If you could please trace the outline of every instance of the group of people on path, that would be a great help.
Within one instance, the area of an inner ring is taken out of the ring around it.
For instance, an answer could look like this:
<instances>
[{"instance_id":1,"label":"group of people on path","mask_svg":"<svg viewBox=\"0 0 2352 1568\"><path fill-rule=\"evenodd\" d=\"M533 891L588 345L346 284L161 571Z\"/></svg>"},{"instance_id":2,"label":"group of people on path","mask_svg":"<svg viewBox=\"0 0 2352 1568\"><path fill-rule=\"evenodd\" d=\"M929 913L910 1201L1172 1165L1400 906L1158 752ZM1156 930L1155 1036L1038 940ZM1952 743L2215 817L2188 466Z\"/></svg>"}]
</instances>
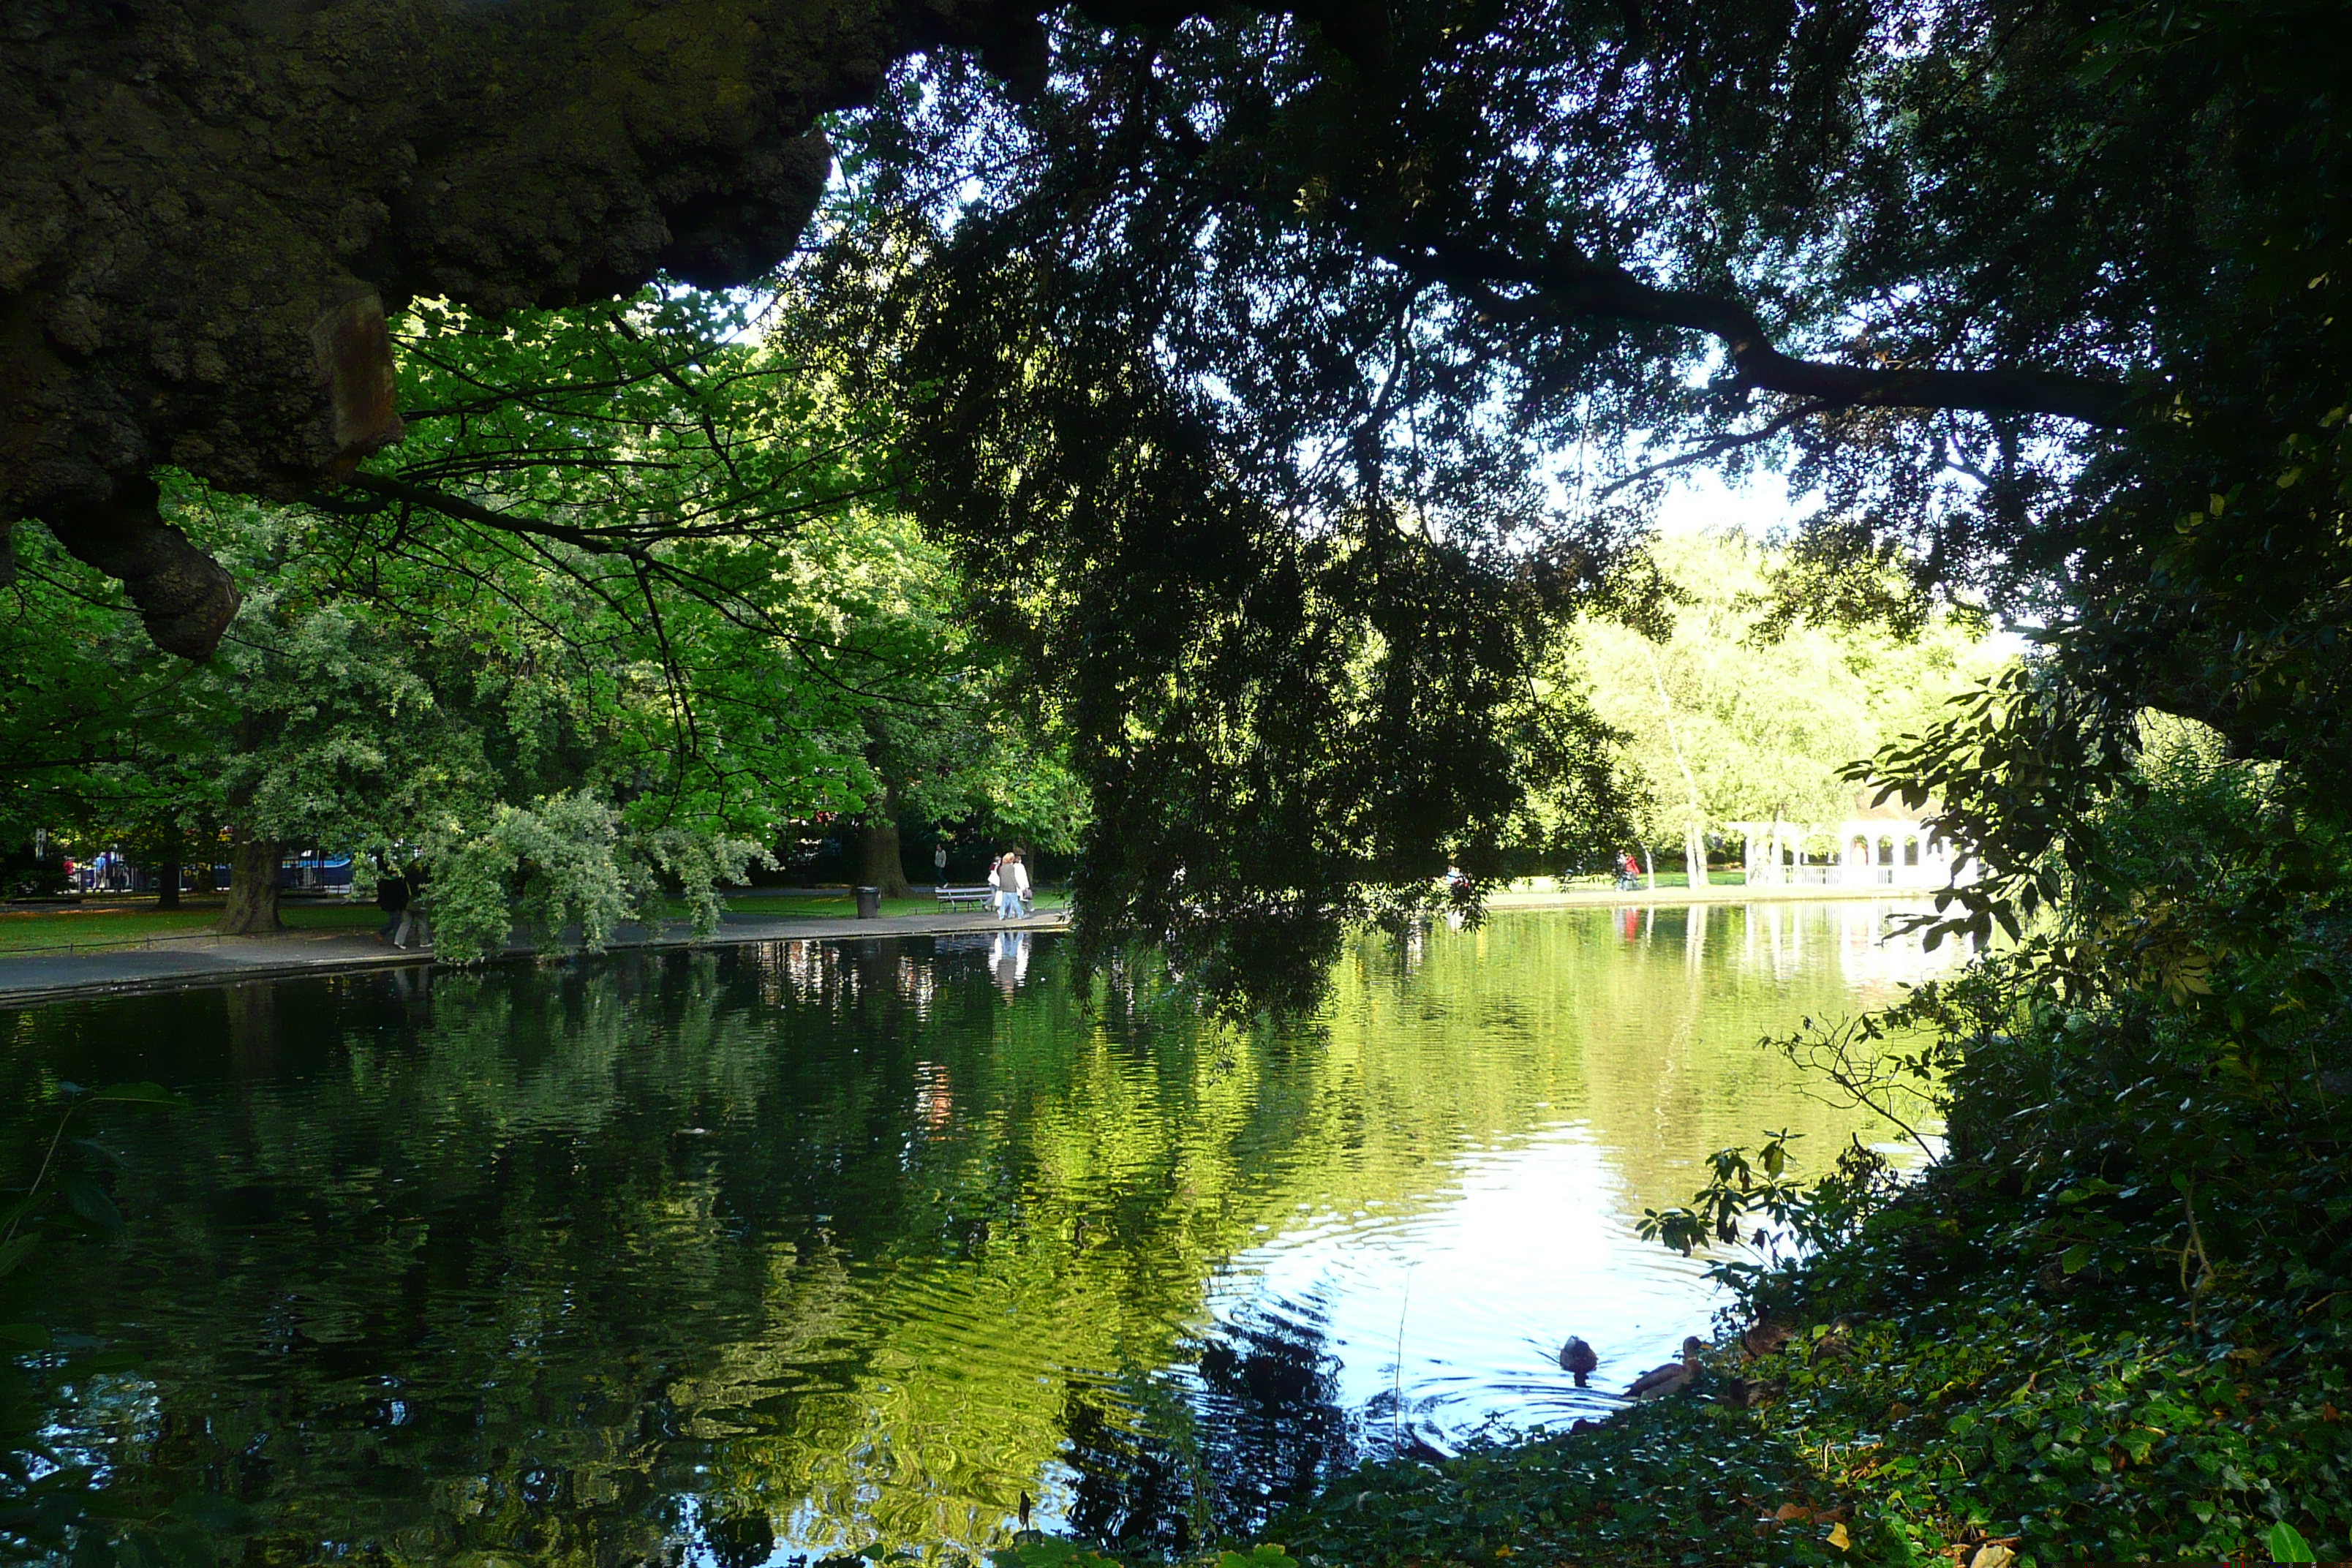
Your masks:
<instances>
[{"instance_id":1,"label":"group of people on path","mask_svg":"<svg viewBox=\"0 0 2352 1568\"><path fill-rule=\"evenodd\" d=\"M1017 851L1008 851L992 863L986 880L988 885L994 892L994 911L1000 918L1010 919L1034 912L1031 884L1025 868Z\"/></svg>"}]
</instances>

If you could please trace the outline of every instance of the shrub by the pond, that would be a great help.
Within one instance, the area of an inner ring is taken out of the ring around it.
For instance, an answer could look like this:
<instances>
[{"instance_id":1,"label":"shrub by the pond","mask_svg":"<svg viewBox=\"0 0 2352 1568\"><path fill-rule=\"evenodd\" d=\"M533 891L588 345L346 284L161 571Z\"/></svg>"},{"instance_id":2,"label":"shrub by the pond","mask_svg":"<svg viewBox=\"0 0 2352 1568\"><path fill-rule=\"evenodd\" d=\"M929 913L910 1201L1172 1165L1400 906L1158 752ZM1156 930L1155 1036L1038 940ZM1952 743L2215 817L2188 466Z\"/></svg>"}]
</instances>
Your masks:
<instances>
[{"instance_id":1,"label":"shrub by the pond","mask_svg":"<svg viewBox=\"0 0 2352 1568\"><path fill-rule=\"evenodd\" d=\"M1441 1466L1401 1461L1370 1465L1331 1485L1313 1503L1278 1519L1271 1533L1291 1554L1310 1564L1606 1563L1635 1568L1697 1563L1832 1563L1857 1560L1854 1505L1813 1460L1748 1413L1684 1394L1584 1432L1544 1434L1513 1443L1478 1446Z\"/></svg>"}]
</instances>

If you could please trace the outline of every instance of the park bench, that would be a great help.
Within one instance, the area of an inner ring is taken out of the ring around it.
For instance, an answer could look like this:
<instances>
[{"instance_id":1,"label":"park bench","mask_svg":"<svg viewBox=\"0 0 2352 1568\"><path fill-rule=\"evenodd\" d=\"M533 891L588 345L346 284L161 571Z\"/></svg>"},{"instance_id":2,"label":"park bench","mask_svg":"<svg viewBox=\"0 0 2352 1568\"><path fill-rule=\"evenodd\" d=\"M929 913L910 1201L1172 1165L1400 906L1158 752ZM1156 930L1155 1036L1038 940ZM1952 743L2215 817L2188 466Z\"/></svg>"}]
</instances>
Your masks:
<instances>
[{"instance_id":1,"label":"park bench","mask_svg":"<svg viewBox=\"0 0 2352 1568\"><path fill-rule=\"evenodd\" d=\"M996 889L984 885L961 886L940 885L935 890L940 908L949 910L968 907L977 910L987 910L996 898Z\"/></svg>"}]
</instances>

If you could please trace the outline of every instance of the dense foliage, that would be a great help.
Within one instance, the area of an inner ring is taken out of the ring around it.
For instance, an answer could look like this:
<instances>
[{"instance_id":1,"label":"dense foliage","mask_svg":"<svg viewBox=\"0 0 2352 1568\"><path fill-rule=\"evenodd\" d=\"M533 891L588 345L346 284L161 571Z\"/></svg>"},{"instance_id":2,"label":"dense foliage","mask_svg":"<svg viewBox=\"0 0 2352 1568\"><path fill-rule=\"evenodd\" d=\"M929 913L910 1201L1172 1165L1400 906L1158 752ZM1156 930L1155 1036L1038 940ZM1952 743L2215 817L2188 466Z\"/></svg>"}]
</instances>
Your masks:
<instances>
[{"instance_id":1,"label":"dense foliage","mask_svg":"<svg viewBox=\"0 0 2352 1568\"><path fill-rule=\"evenodd\" d=\"M1578 0L1414 0L1309 24L1276 15L1106 31L1066 16L1043 88L1013 102L950 58L918 65L858 123L836 217L832 321L859 336L858 370L908 412L908 474L931 521L1013 601L1097 748L1080 763L1104 813L1088 848L1095 921L1150 935L1181 936L1196 909L1318 922L1351 882L1402 884L1448 852L1474 860L1529 782L1524 678L1544 653L1528 615L1574 605L1637 614L1614 567L1673 467L1776 463L1817 503L1780 584L1790 607L1916 625L1945 596L2036 622L2068 725L2051 746L2088 752L2093 787L2120 776L2144 707L2198 716L2242 749L2336 769L2345 349L2343 138L2333 79L2303 42L2334 18L2327 7L1982 4L1834 9ZM1287 784L1187 784L1174 736L1234 780L1276 759ZM1572 701L1538 721L1571 758L1592 750L1592 715ZM1346 734L1355 769L1319 766L1310 736Z\"/></svg>"}]
</instances>

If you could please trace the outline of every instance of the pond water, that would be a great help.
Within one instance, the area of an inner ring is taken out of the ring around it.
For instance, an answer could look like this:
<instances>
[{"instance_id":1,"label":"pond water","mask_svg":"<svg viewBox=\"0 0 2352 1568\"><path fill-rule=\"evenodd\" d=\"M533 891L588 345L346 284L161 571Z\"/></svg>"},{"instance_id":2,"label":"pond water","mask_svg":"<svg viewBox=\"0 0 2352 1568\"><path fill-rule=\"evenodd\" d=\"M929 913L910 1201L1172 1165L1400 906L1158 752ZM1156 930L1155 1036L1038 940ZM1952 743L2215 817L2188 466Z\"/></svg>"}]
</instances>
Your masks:
<instances>
[{"instance_id":1,"label":"pond water","mask_svg":"<svg viewBox=\"0 0 2352 1568\"><path fill-rule=\"evenodd\" d=\"M1851 1134L1886 1142L1894 1132L1824 1105L1758 1037L1882 1000L1948 958L1881 938L1888 905L1500 912L1484 928L1357 946L1313 1025L1254 1036L1199 1029L1139 980L1076 994L1056 940L1030 934L773 944L461 974L421 969L0 1012L11 1157L53 1125L34 1105L58 1083L160 1079L187 1098L181 1110L107 1118L126 1234L52 1250L9 1310L132 1352L114 1370L52 1378L56 1428L137 1494L231 1493L261 1511L268 1562L352 1557L744 1564L905 1552L950 1561L1002 1542L1017 1524L1171 1546L1251 1523L1318 1474L1410 1431L1442 1447L1486 1423L1528 1426L1605 1414L1613 1390L1710 1324L1704 1266L1635 1238L1639 1215L1687 1198L1707 1152L1789 1126L1822 1163ZM1570 1331L1597 1347L1602 1371L1580 1392L1553 1359Z\"/></svg>"}]
</instances>

